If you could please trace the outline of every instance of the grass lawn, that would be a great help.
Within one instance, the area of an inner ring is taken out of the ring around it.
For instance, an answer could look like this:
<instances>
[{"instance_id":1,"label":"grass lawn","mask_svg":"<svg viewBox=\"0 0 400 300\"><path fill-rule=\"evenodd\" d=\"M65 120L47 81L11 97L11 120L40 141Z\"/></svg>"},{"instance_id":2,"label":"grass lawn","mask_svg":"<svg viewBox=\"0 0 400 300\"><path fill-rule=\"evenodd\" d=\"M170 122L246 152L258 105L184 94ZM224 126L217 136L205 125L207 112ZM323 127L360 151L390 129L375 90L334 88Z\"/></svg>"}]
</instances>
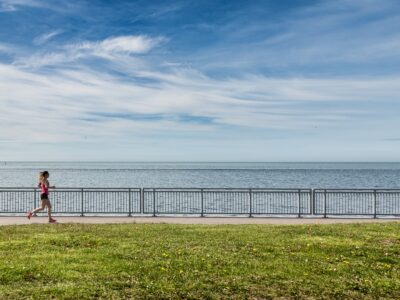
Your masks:
<instances>
[{"instance_id":1,"label":"grass lawn","mask_svg":"<svg viewBox=\"0 0 400 300\"><path fill-rule=\"evenodd\" d=\"M361 299L400 299L400 222L374 224L297 225L287 226L259 225L187 225L153 224L89 225L79 224L59 224L20 226L0 226L0 299L48 299L53 297L59 299L186 298L227 299L340 299L344 298Z\"/></svg>"}]
</instances>

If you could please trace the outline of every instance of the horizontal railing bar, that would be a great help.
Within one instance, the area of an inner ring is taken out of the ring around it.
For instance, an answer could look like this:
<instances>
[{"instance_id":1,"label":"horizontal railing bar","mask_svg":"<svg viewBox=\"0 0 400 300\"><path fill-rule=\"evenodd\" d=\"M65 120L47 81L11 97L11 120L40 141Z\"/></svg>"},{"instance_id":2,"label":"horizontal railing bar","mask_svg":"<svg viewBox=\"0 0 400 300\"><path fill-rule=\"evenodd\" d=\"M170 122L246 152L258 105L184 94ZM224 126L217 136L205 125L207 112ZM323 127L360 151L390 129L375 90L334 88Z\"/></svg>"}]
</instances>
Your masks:
<instances>
[{"instance_id":1,"label":"horizontal railing bar","mask_svg":"<svg viewBox=\"0 0 400 300\"><path fill-rule=\"evenodd\" d=\"M365 213L365 214L356 213L352 214L348 213L328 213L325 215L330 216L330 215L334 216L332 215L339 216L374 216L374 214L373 213L369 214ZM323 215L323 213L318 213L320 214L314 214L317 215ZM378 214L376 215L381 215L379 214Z\"/></svg>"},{"instance_id":2,"label":"horizontal railing bar","mask_svg":"<svg viewBox=\"0 0 400 300\"><path fill-rule=\"evenodd\" d=\"M134 193L138 193L141 191L139 190L135 190L131 191L125 190L71 190L57 190L57 192L83 192L81 191L88 193L130 193L128 192Z\"/></svg>"},{"instance_id":3,"label":"horizontal railing bar","mask_svg":"<svg viewBox=\"0 0 400 300\"><path fill-rule=\"evenodd\" d=\"M177 191L190 190L245 190L260 191L264 190L271 191L304 191L314 190L315 192L334 191L389 191L400 191L400 189L396 188L367 188L363 189L355 188L354 189L346 188L329 189L317 188L312 189L310 188L253 188L249 187L247 188L143 188L144 191L161 190L175 190ZM142 188L118 187L58 187L54 188L51 188L51 190L83 190L126 190L130 189L133 191L138 191ZM0 187L0 190L4 189L27 190L32 190L34 189L39 190L39 187Z\"/></svg>"},{"instance_id":4,"label":"horizontal railing bar","mask_svg":"<svg viewBox=\"0 0 400 300\"><path fill-rule=\"evenodd\" d=\"M329 191L376 191L400 191L400 189L396 188L367 188L363 189L357 188L352 189L350 188L343 188L329 189L317 188L312 189L317 192L324 192L326 189L327 193Z\"/></svg>"},{"instance_id":5,"label":"horizontal railing bar","mask_svg":"<svg viewBox=\"0 0 400 300\"><path fill-rule=\"evenodd\" d=\"M176 191L185 190L247 190L247 191L251 189L252 190L282 190L299 191L297 190L308 191L312 189L308 188L250 188L252 187L244 188L213 188L206 187L202 188L144 188L142 189L147 191L158 190L178 190Z\"/></svg>"},{"instance_id":6,"label":"horizontal railing bar","mask_svg":"<svg viewBox=\"0 0 400 300\"><path fill-rule=\"evenodd\" d=\"M219 191L203 189L203 191L199 190L191 190L193 191L185 190L180 190L182 191L174 190L169 191L163 190L155 190L154 192L161 193L212 193L227 193L244 194L248 194L250 190L230 191L222 191L224 190ZM294 194L294 195L298 193L298 191L252 191L253 194L270 193L277 194L279 193ZM148 190L143 192L150 194L153 193L153 191ZM301 193L304 194L308 195L310 191L305 191ZM92 191L95 192L97 191Z\"/></svg>"},{"instance_id":7,"label":"horizontal railing bar","mask_svg":"<svg viewBox=\"0 0 400 300\"><path fill-rule=\"evenodd\" d=\"M134 191L137 190L141 190L141 188L136 188L138 187L132 188L128 187L124 188L120 187L77 187L58 187L58 186L55 188L50 188L50 190L78 190L76 189L83 190L81 189L88 190L127 190L129 189ZM27 189L31 190L33 189L40 190L40 188L36 187L0 187L0 191L2 189L17 189L15 190L21 189L23 190Z\"/></svg>"},{"instance_id":8,"label":"horizontal railing bar","mask_svg":"<svg viewBox=\"0 0 400 300\"><path fill-rule=\"evenodd\" d=\"M329 189L323 190L325 189L318 190L314 189L315 192L321 192L321 193L326 191L327 192L372 192L375 190L373 189Z\"/></svg>"},{"instance_id":9,"label":"horizontal railing bar","mask_svg":"<svg viewBox=\"0 0 400 300\"><path fill-rule=\"evenodd\" d=\"M203 189L224 190L250 190L248 189L255 190L297 190L295 191L302 190L310 190L312 189L317 191L321 191L328 190L326 191L337 190L359 190L361 191L366 190L370 191L377 190L389 190L400 191L400 189L398 188L362 188L364 189L356 188L353 189L349 188L335 188L337 189L331 188L327 189L321 188L254 188L250 187L238 188L214 188L204 187L202 188L142 188L145 190L151 190L155 189L170 190L168 189L177 190L182 190L187 189L192 190Z\"/></svg>"},{"instance_id":10,"label":"horizontal railing bar","mask_svg":"<svg viewBox=\"0 0 400 300\"><path fill-rule=\"evenodd\" d=\"M258 213L260 212L252 212L253 215L296 215L297 217L298 213L299 212L286 212L288 213L282 212L275 212L277 213L270 212L266 213L264 212ZM312 213L301 213L301 215L312 215Z\"/></svg>"},{"instance_id":11,"label":"horizontal railing bar","mask_svg":"<svg viewBox=\"0 0 400 300\"><path fill-rule=\"evenodd\" d=\"M193 190L195 189L189 190L181 190L177 189L169 190L158 189L154 189L156 191L160 191L169 192L169 191L174 192L174 191L178 192L182 191L183 192L196 192L201 190L209 192L247 192L251 191L260 192L296 192L300 191L298 189L294 190L286 190L282 189L278 190L256 189L258 190L250 189L240 189L234 190L222 189L216 190L218 189L212 189L202 188L204 189ZM308 192L312 190L310 190L300 190L302 192ZM143 190L147 192L151 192L154 190L153 189L149 190Z\"/></svg>"}]
</instances>

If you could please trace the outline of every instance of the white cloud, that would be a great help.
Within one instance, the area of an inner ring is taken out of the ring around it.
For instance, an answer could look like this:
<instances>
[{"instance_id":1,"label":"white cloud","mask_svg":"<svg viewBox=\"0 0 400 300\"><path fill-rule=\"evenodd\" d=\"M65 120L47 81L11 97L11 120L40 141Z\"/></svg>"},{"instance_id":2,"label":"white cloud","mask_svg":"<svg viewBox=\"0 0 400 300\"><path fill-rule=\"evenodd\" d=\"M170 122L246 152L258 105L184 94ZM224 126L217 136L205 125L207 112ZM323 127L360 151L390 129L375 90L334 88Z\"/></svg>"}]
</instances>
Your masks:
<instances>
[{"instance_id":1,"label":"white cloud","mask_svg":"<svg viewBox=\"0 0 400 300\"><path fill-rule=\"evenodd\" d=\"M18 7L21 6L36 7L40 7L44 5L41 1L35 0L0 0L0 12L10 12L18 10Z\"/></svg>"},{"instance_id":2,"label":"white cloud","mask_svg":"<svg viewBox=\"0 0 400 300\"><path fill-rule=\"evenodd\" d=\"M9 12L17 10L15 6L7 3L0 3L0 12Z\"/></svg>"},{"instance_id":3,"label":"white cloud","mask_svg":"<svg viewBox=\"0 0 400 300\"><path fill-rule=\"evenodd\" d=\"M142 36L123 36L108 38L102 41L94 42L84 42L68 46L69 49L72 49L72 52L80 52L80 51L99 56L107 57L111 55L126 54L142 54L147 53L156 46L163 41L165 41L165 38L151 38L146 36Z\"/></svg>"},{"instance_id":4,"label":"white cloud","mask_svg":"<svg viewBox=\"0 0 400 300\"><path fill-rule=\"evenodd\" d=\"M167 41L167 39L163 37L156 37L152 38L147 36L137 35L139 36L122 36L110 38L100 41L93 42L87 41L73 44L65 45L61 50L50 52L30 54L27 56L15 59L14 64L28 68L37 68L50 65L59 65L66 64L81 59L89 57L98 57L117 62L125 59L129 57L130 62L135 60L132 55L146 54L161 43ZM60 33L56 32L45 35L40 41L44 39L48 39Z\"/></svg>"},{"instance_id":5,"label":"white cloud","mask_svg":"<svg viewBox=\"0 0 400 300\"><path fill-rule=\"evenodd\" d=\"M151 38L144 36L120 36L122 37L109 38L103 41L98 45L101 51L109 52L113 53L114 52L133 53L137 54L138 53L146 53L156 46L161 42L165 40L164 38Z\"/></svg>"},{"instance_id":6,"label":"white cloud","mask_svg":"<svg viewBox=\"0 0 400 300\"><path fill-rule=\"evenodd\" d=\"M50 1L44 0L0 0L0 12L10 12L17 11L24 7L31 8L29 7L47 9L54 11L67 12L76 12L80 5L79 1L72 1L54 0Z\"/></svg>"},{"instance_id":7,"label":"white cloud","mask_svg":"<svg viewBox=\"0 0 400 300\"><path fill-rule=\"evenodd\" d=\"M60 30L55 30L41 35L37 37L33 40L34 44L39 45L41 45L47 42L54 37L62 33L64 31Z\"/></svg>"},{"instance_id":8,"label":"white cloud","mask_svg":"<svg viewBox=\"0 0 400 300\"><path fill-rule=\"evenodd\" d=\"M206 130L217 131L226 126L236 126L243 129L278 130L307 131L315 127L328 128L336 128L351 124L358 126L369 118L368 114L379 113L379 102L395 100L400 92L400 78L362 79L319 79L311 78L281 79L256 76L216 80L194 70L179 69L165 73L154 70L142 70L132 73L127 79L81 67L75 70L59 68L56 72L49 74L34 73L22 70L15 66L0 64L0 102L2 109L0 120L0 128L9 128L0 132L0 139L6 140L16 138L20 140L49 142L62 141L78 141L87 136L95 140L125 140L137 134L181 134L187 132L194 136ZM181 122L178 115L210 118L211 123ZM150 80L150 84L134 82L134 77ZM363 103L375 103L373 110L363 107ZM145 117L154 115L162 117L146 122ZM352 105L342 106L334 103L352 102Z\"/></svg>"}]
</instances>

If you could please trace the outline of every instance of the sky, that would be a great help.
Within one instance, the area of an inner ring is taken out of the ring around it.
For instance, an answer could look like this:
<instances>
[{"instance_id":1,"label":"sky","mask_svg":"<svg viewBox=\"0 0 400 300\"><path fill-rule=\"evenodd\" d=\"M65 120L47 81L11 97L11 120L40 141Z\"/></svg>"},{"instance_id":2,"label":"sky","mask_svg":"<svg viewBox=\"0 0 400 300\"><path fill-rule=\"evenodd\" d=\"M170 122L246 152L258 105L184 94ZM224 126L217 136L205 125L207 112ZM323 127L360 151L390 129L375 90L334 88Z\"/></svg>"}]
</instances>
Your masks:
<instances>
[{"instance_id":1,"label":"sky","mask_svg":"<svg viewBox=\"0 0 400 300\"><path fill-rule=\"evenodd\" d=\"M0 161L280 161L400 161L400 0L294 0L232 1L206 0L158 1L0 0Z\"/></svg>"}]
</instances>

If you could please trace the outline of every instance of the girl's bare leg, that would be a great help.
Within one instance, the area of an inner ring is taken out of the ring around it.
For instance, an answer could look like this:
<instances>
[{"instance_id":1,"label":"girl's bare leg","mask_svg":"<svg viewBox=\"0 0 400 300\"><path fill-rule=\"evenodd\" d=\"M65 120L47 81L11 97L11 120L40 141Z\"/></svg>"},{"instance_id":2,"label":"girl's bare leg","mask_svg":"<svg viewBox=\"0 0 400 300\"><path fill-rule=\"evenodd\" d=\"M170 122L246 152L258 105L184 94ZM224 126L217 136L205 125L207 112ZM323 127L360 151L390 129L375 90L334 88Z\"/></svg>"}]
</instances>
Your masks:
<instances>
[{"instance_id":1,"label":"girl's bare leg","mask_svg":"<svg viewBox=\"0 0 400 300\"><path fill-rule=\"evenodd\" d=\"M46 201L48 202L47 205L48 209L48 213L49 221L52 219L51 215L51 211L52 207L50 201Z\"/></svg>"},{"instance_id":2,"label":"girl's bare leg","mask_svg":"<svg viewBox=\"0 0 400 300\"><path fill-rule=\"evenodd\" d=\"M34 214L45 209L46 205L44 201L45 200L42 200L42 204L41 207L37 208L33 210L32 209L32 214Z\"/></svg>"}]
</instances>

